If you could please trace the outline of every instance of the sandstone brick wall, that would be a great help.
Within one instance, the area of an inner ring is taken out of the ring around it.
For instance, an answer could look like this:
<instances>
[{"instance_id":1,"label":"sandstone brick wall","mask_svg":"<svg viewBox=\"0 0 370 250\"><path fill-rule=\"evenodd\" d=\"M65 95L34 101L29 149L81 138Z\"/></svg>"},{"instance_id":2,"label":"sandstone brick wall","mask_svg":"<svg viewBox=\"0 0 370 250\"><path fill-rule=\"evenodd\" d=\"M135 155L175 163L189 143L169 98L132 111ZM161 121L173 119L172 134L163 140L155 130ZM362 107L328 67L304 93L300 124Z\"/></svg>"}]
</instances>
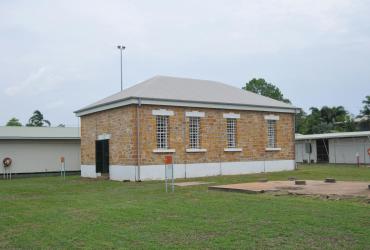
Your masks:
<instances>
[{"instance_id":1,"label":"sandstone brick wall","mask_svg":"<svg viewBox=\"0 0 370 250\"><path fill-rule=\"evenodd\" d=\"M141 165L163 164L164 153L153 153L156 148L156 120L152 113L153 109L166 109L174 112L174 116L169 116L169 148L177 150L173 155L176 163L226 162L235 161L286 159L293 160L295 156L294 139L294 114L250 111L195 108L177 107L142 105L139 109L140 154L139 159ZM110 144L110 165L136 165L138 161L136 146L137 142L137 128L136 124L137 110L136 104L106 111L99 112L81 117L81 154L82 164L95 164L95 141L98 135L105 133L111 134ZM200 118L201 134L201 148L207 149L207 152L187 153L185 148L189 148L189 118L185 116L185 111L195 111L205 112L205 118ZM242 152L223 152L227 146L226 131L226 120L222 114L231 112L239 114L241 119L237 119L237 147L242 148ZM270 114L278 115L280 119L277 121L276 138L277 146L282 150L275 152L266 152L267 140L267 123L263 116Z\"/></svg>"},{"instance_id":2,"label":"sandstone brick wall","mask_svg":"<svg viewBox=\"0 0 370 250\"><path fill-rule=\"evenodd\" d=\"M169 117L169 148L175 149L174 158L177 163L188 163L242 161L253 160L290 159L294 159L294 114L246 111L192 108L174 107L143 106L140 111L142 150L140 150L142 165L155 164L163 164L163 154L152 152L156 147L156 127L155 116L152 115L152 110L161 108L174 111L175 115ZM187 153L185 148L189 148L189 118L185 116L185 111L194 111L205 112L205 117L200 119L201 132L200 147L206 149L208 152ZM226 129L226 120L222 114L231 112L240 114L240 119L237 119L237 147L242 148L243 152L224 152L224 148L227 148ZM280 119L277 123L276 135L277 147L281 147L281 151L273 152L266 152L267 142L267 122L263 117L270 114L278 115Z\"/></svg>"},{"instance_id":3,"label":"sandstone brick wall","mask_svg":"<svg viewBox=\"0 0 370 250\"><path fill-rule=\"evenodd\" d=\"M111 138L109 141L109 161L110 165L133 165L137 163L136 138L136 106L131 105L131 106L122 107L87 115L81 117L81 165L95 165L95 142L97 139L98 135L105 134L111 134Z\"/></svg>"}]
</instances>

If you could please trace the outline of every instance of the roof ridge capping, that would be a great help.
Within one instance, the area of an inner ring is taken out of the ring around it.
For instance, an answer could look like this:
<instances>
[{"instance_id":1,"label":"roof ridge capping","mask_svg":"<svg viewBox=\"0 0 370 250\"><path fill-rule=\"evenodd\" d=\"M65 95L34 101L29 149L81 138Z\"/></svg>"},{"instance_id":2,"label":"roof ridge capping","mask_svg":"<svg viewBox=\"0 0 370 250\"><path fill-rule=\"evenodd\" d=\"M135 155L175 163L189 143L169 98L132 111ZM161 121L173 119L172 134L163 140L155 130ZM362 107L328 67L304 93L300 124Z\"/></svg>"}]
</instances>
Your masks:
<instances>
[{"instance_id":1,"label":"roof ridge capping","mask_svg":"<svg viewBox=\"0 0 370 250\"><path fill-rule=\"evenodd\" d=\"M253 110L275 112L297 113L298 108L292 105L239 88L231 85L216 81L157 75L117 93L107 97L101 100L76 111L75 112L77 116L80 116L105 110L133 104L137 104L140 99L143 104L175 106L181 106L205 108L237 109L242 110Z\"/></svg>"}]
</instances>

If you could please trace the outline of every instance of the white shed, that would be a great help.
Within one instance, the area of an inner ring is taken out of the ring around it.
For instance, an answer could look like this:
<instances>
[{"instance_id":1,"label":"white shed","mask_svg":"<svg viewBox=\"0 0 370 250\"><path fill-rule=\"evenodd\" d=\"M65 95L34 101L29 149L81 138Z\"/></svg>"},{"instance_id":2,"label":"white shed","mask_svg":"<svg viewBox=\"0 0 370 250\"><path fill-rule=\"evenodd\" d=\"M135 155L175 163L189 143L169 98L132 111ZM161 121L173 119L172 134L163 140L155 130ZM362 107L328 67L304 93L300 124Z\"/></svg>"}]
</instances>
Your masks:
<instances>
[{"instance_id":1,"label":"white shed","mask_svg":"<svg viewBox=\"0 0 370 250\"><path fill-rule=\"evenodd\" d=\"M56 172L60 171L61 156L65 158L66 171L80 171L80 135L79 128L75 128L23 127L0 127L0 174L4 173L3 159L7 157L12 158L12 163L10 167L11 172L16 174L35 173Z\"/></svg>"},{"instance_id":2,"label":"white shed","mask_svg":"<svg viewBox=\"0 0 370 250\"><path fill-rule=\"evenodd\" d=\"M318 134L306 135L296 134L295 138L296 144L296 162L332 163L342 163L353 164L357 163L357 154L359 157L359 162L362 164L370 164L370 158L369 154L370 150L370 131L363 131L359 132L348 132L336 133Z\"/></svg>"}]
</instances>

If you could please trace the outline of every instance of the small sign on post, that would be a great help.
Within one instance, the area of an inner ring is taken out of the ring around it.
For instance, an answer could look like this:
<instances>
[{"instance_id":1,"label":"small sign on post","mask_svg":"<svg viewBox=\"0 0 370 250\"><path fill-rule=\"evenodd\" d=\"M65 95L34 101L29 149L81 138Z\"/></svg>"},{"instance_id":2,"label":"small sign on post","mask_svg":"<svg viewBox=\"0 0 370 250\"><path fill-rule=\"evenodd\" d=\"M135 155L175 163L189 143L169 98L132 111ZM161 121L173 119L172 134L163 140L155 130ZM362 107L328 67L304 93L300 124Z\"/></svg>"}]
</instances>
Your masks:
<instances>
[{"instance_id":1,"label":"small sign on post","mask_svg":"<svg viewBox=\"0 0 370 250\"><path fill-rule=\"evenodd\" d=\"M356 156L357 167L360 167L360 155L357 151L355 156Z\"/></svg>"},{"instance_id":2,"label":"small sign on post","mask_svg":"<svg viewBox=\"0 0 370 250\"><path fill-rule=\"evenodd\" d=\"M65 175L66 171L65 166L65 159L63 155L62 157L60 157L61 166L60 171L61 169L61 178L62 176L65 180Z\"/></svg>"},{"instance_id":3,"label":"small sign on post","mask_svg":"<svg viewBox=\"0 0 370 250\"><path fill-rule=\"evenodd\" d=\"M168 185L171 185L171 189L173 193L174 191L174 177L173 164L173 160L171 155L167 155L169 156L165 156L164 162L165 164L165 180L166 192L168 192Z\"/></svg>"}]
</instances>

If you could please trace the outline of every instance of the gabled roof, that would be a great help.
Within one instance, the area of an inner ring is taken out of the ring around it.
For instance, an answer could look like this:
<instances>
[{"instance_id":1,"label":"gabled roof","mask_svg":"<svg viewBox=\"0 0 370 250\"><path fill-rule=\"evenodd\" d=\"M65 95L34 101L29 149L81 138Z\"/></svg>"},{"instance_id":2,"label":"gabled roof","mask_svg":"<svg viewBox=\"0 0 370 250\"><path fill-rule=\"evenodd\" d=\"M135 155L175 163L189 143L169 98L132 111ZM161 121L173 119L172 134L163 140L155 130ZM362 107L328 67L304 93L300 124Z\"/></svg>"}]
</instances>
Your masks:
<instances>
[{"instance_id":1,"label":"gabled roof","mask_svg":"<svg viewBox=\"0 0 370 250\"><path fill-rule=\"evenodd\" d=\"M0 128L0 140L11 139L49 139L80 140L80 129L77 127L68 127L64 128L56 127L19 127L5 126Z\"/></svg>"},{"instance_id":2,"label":"gabled roof","mask_svg":"<svg viewBox=\"0 0 370 250\"><path fill-rule=\"evenodd\" d=\"M335 133L315 134L311 134L307 135L297 134L295 136L295 140L306 140L323 139L342 138L347 138L366 137L370 137L370 131L362 131L358 132L341 132Z\"/></svg>"},{"instance_id":3,"label":"gabled roof","mask_svg":"<svg viewBox=\"0 0 370 250\"><path fill-rule=\"evenodd\" d=\"M143 104L152 104L176 106L200 107L234 109L274 111L279 112L288 112L292 113L296 112L297 108L289 104L266 97L247 91L222 83L214 81L192 79L164 76L156 76L147 80L101 100L74 112L79 116L83 115L130 104L137 104L139 101Z\"/></svg>"}]
</instances>

